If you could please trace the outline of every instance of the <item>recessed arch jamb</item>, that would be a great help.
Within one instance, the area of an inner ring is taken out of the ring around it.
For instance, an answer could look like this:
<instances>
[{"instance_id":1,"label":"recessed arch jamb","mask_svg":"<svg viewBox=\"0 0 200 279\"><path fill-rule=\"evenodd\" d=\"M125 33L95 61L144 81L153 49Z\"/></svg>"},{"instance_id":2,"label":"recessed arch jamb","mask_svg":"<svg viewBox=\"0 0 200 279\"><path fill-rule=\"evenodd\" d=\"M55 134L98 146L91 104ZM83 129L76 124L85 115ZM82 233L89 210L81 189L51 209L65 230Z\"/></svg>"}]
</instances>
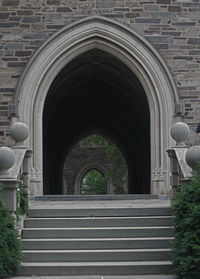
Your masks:
<instances>
[{"instance_id":1,"label":"recessed arch jamb","mask_svg":"<svg viewBox=\"0 0 200 279\"><path fill-rule=\"evenodd\" d=\"M74 58L87 51L93 49L99 49L107 52L116 57L129 67L133 73L137 76L143 87L149 103L151 121L151 176L152 174L151 192L156 193L163 194L167 192L165 184L169 178L167 174L169 170L168 161L165 151L170 144L170 139L168 133L169 129L173 122L175 106L179 101L175 85L171 75L163 60L151 45L142 37L132 30L121 24L99 16L95 16L74 23L63 28L44 43L30 60L19 82L14 100L18 105L18 112L19 120L27 123L30 128L30 134L28 142L28 147L34 150L34 158L33 167L39 183L37 194L42 194L42 118L44 102L50 86L53 81L59 72Z\"/></svg>"}]
</instances>

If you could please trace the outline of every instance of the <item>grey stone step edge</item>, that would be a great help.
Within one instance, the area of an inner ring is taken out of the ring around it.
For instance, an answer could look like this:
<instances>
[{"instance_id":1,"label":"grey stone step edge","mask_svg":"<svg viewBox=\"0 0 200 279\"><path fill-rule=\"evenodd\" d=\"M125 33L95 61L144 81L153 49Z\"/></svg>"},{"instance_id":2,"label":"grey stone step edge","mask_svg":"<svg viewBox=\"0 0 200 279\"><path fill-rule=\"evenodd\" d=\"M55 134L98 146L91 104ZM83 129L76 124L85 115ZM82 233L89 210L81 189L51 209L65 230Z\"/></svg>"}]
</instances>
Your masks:
<instances>
[{"instance_id":1,"label":"grey stone step edge","mask_svg":"<svg viewBox=\"0 0 200 279\"><path fill-rule=\"evenodd\" d=\"M31 197L30 198L31 201L67 201L86 200L130 200L151 199L159 199L159 197L159 195L145 194L135 195L137 194L127 194L119 195L121 194L117 195L47 195ZM163 196L160 197L162 199L164 199ZM167 199L167 195L166 197L165 199Z\"/></svg>"},{"instance_id":2,"label":"grey stone step edge","mask_svg":"<svg viewBox=\"0 0 200 279\"><path fill-rule=\"evenodd\" d=\"M121 276L103 276L99 275L95 276L75 276L71 275L73 276L55 276L57 277L51 276L33 276L29 277L25 276L21 277L22 276L14 277L10 277L10 279L179 279L174 275L139 275Z\"/></svg>"},{"instance_id":3,"label":"grey stone step edge","mask_svg":"<svg viewBox=\"0 0 200 279\"><path fill-rule=\"evenodd\" d=\"M58 209L54 208L55 209L47 208L49 209L40 208L30 209L28 215L29 217L33 218L37 217L42 218L48 217L46 218L55 217L91 217L121 217L126 216L124 217L133 216L167 216L171 215L171 211L170 208L166 207L156 207L150 208L144 207L146 208L78 208L62 208Z\"/></svg>"},{"instance_id":4,"label":"grey stone step edge","mask_svg":"<svg viewBox=\"0 0 200 279\"><path fill-rule=\"evenodd\" d=\"M71 250L80 249L114 249L112 248L119 249L127 249L125 248L134 249L139 249L144 248L148 249L167 248L173 247L172 246L173 237L157 237L143 238L96 238L74 239L62 239L64 238L56 239L22 239L22 244L23 250L40 250L42 246L45 250L56 250L73 249Z\"/></svg>"},{"instance_id":5,"label":"grey stone step edge","mask_svg":"<svg viewBox=\"0 0 200 279\"><path fill-rule=\"evenodd\" d=\"M131 274L139 275L162 274L172 274L173 267L171 261L138 261L136 262L130 261L126 262L86 262L82 263L78 262L69 263L51 262L46 262L22 263L21 268L19 275L24 276L37 275L44 276L49 276L49 275L53 276L74 275L99 275L97 274L104 275L133 275Z\"/></svg>"}]
</instances>

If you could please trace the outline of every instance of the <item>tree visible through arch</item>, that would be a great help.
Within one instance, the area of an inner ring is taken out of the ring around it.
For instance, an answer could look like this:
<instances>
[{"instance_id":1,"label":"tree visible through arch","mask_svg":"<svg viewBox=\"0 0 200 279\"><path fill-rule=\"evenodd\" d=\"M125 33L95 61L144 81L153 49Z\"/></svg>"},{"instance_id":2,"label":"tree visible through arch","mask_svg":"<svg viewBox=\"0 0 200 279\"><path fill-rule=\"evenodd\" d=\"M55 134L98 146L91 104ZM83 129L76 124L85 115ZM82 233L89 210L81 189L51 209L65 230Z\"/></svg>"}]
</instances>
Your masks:
<instances>
[{"instance_id":1,"label":"tree visible through arch","mask_svg":"<svg viewBox=\"0 0 200 279\"><path fill-rule=\"evenodd\" d=\"M107 180L105 176L99 171L95 169L93 169L89 171L83 176L81 183L81 194L88 195L100 195L107 194Z\"/></svg>"}]
</instances>

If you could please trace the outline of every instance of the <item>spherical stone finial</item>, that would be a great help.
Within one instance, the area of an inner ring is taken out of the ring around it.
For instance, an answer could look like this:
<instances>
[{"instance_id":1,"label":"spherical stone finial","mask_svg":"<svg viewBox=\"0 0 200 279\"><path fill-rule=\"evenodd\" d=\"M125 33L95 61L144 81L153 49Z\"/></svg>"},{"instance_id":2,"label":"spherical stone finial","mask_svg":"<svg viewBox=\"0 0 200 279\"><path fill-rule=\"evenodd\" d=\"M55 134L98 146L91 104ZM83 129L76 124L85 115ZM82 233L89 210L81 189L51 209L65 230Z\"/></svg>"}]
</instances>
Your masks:
<instances>
[{"instance_id":1,"label":"spherical stone finial","mask_svg":"<svg viewBox=\"0 0 200 279\"><path fill-rule=\"evenodd\" d=\"M194 146L190 148L189 148L187 152L186 151L185 159L187 164L193 169L195 169L198 165L199 163L200 165L200 146Z\"/></svg>"},{"instance_id":2,"label":"spherical stone finial","mask_svg":"<svg viewBox=\"0 0 200 279\"><path fill-rule=\"evenodd\" d=\"M171 127L170 134L171 132L171 136L176 142L176 146L185 146L185 141L188 137L190 132L190 128L189 127L186 123L182 122L177 122Z\"/></svg>"},{"instance_id":3,"label":"spherical stone finial","mask_svg":"<svg viewBox=\"0 0 200 279\"><path fill-rule=\"evenodd\" d=\"M24 140L26 140L27 139L29 134L29 130L28 126L24 123L20 122L17 122L13 124L10 129L10 133L11 137L15 140L15 146L24 146Z\"/></svg>"},{"instance_id":4,"label":"spherical stone finial","mask_svg":"<svg viewBox=\"0 0 200 279\"><path fill-rule=\"evenodd\" d=\"M8 170L14 165L15 161L15 154L13 150L11 148L7 147L0 147L0 175L3 175L8 174Z\"/></svg>"}]
</instances>

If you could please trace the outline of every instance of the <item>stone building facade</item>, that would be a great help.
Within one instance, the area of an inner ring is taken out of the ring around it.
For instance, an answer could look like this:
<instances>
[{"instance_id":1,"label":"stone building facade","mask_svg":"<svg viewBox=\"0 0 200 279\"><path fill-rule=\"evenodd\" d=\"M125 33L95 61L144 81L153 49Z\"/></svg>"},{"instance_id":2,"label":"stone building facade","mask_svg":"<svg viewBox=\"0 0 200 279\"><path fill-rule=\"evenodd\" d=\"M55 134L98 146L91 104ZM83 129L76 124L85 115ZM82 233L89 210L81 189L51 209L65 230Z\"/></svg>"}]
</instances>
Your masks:
<instances>
[{"instance_id":1,"label":"stone building facade","mask_svg":"<svg viewBox=\"0 0 200 279\"><path fill-rule=\"evenodd\" d=\"M134 80L137 93L137 97L133 97L131 103L135 111L135 115L128 114L125 104L120 115L127 113L125 120L129 118L135 118L135 122L127 124L126 132L117 130L115 123L117 112L114 120L109 113L110 124L114 127L110 137L120 142L122 152L130 163L130 169L137 168L137 162L130 161L129 154L133 157L141 158L141 165L136 173L140 171L143 162L150 161L149 165L144 165L144 169L151 168L145 177L150 177L150 193L167 193L168 189L164 185L168 180L169 164L165 152L171 141L168 135L170 125L174 122L181 119L190 125L192 132L192 138L200 117L200 2L195 0L67 0L0 0L0 145L12 144L9 135L9 126L17 120L24 121L29 125L31 133L28 145L34 151L33 168L33 176L42 181L43 171L46 167L44 161L56 161L61 163L52 166L48 165L47 182L51 180L50 174L59 164L63 166L63 159L60 151L56 151L57 146L65 147L64 142L60 145L56 140L64 123L69 120L68 115L61 125L57 126L59 110L53 115L56 90L66 92L68 87L70 92L81 91L81 83L78 89L72 86L80 81L83 75L85 79L92 73L94 82L92 86L94 91L97 78L102 77L101 84L105 81L104 72L112 83L113 96L105 102L112 108L115 91L121 88L119 92L128 91L131 87L130 80ZM96 116L96 124L90 123L90 127L101 129L109 134L105 116L102 125L100 119ZM130 128L136 135L129 141L135 140L133 147L130 142L130 148L126 150ZM72 123L71 127L74 137L79 136L77 130L83 128ZM87 64L87 60L92 67L75 75L75 71ZM138 139L134 129L137 125L143 126ZM133 184L143 179L142 172L135 180L131 178ZM74 49L80 42L84 42L80 51ZM68 149L74 140L70 131ZM94 73L92 66L99 64L98 72ZM138 150L145 150L147 144L151 147L140 155ZM55 148L55 153L50 159L48 153ZM83 98L74 100L73 103L85 102ZM121 69L115 75L112 80L112 73L116 69ZM48 125L52 127L53 133L45 130ZM50 116L56 120L47 125ZM65 80L73 71L73 77L67 81ZM63 93L59 93L59 100L61 105ZM127 134L127 143L123 138L122 134ZM75 118L75 113L71 111L70 118ZM37 71L42 80L38 83ZM128 69L135 75L132 79ZM42 194L41 186L37 194ZM121 77L123 82L116 83ZM120 105L120 94L117 105ZM85 87L85 92L91 89ZM99 91L104 92L104 86ZM45 151L43 153L42 140ZM61 173L57 170L57 177ZM143 112L149 110L144 116ZM116 135L121 133L121 138ZM51 62L55 57L55 63ZM61 159L55 159L57 155ZM121 61L118 65L117 59Z\"/></svg>"}]
</instances>

